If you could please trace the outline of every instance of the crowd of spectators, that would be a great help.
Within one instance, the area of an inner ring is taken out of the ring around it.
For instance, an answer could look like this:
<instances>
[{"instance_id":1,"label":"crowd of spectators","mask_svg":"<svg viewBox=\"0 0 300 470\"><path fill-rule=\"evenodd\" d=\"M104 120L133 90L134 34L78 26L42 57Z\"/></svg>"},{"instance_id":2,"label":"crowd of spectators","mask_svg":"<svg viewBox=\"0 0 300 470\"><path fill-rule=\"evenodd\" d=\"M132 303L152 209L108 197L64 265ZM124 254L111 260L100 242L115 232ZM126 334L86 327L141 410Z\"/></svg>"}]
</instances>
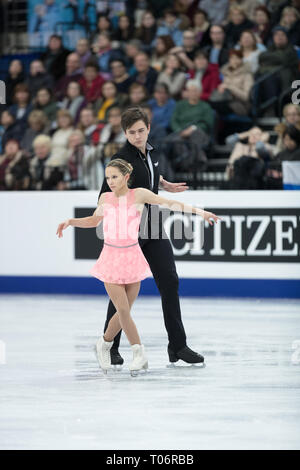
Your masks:
<instances>
[{"instance_id":1,"label":"crowd of spectators","mask_svg":"<svg viewBox=\"0 0 300 470\"><path fill-rule=\"evenodd\" d=\"M196 161L201 171L211 154L207 151L211 142L218 142L218 130L229 115L240 117L251 116L251 90L256 80L278 70L260 86L260 98L265 100L278 95L299 77L300 23L300 0L234 0L172 0L127 2L136 8L135 15L129 8L114 21L108 15L100 14L97 23L97 29L91 38L80 38L74 51L64 48L63 38L56 34L50 36L47 49L31 62L28 74L20 60L11 60L6 79L7 104L1 108L0 134L0 190L35 190L100 189L103 180L105 165L126 140L121 124L121 111L130 106L141 106L149 115L151 122L150 142L160 151L161 172L166 179L172 180L178 171L189 171ZM267 170L275 179L281 177L280 171L269 168L269 161L300 160L300 106L291 103L284 106L282 122L275 127L277 141L273 144L269 143L269 134L256 127L231 135L226 140L233 148L225 172L232 188L243 187L237 179L254 159L256 174L265 175ZM273 104L266 111L266 116L277 116Z\"/></svg>"}]
</instances>

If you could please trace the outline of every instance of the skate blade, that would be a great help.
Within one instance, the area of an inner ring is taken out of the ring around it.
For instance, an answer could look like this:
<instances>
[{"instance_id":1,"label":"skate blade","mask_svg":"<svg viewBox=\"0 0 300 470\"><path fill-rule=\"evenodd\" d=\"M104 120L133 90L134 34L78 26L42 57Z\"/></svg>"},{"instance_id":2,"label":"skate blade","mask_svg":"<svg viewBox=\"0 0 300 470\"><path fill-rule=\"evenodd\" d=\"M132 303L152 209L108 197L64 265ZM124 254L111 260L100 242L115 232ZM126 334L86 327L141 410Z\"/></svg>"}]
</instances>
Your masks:
<instances>
[{"instance_id":1,"label":"skate blade","mask_svg":"<svg viewBox=\"0 0 300 470\"><path fill-rule=\"evenodd\" d=\"M148 371L148 362L146 362L140 370L131 370L130 373L132 377L135 377L140 374L142 375L147 373Z\"/></svg>"},{"instance_id":2,"label":"skate blade","mask_svg":"<svg viewBox=\"0 0 300 470\"><path fill-rule=\"evenodd\" d=\"M112 365L112 368L114 372L118 372L122 371L123 366L118 364L119 365Z\"/></svg>"},{"instance_id":3,"label":"skate blade","mask_svg":"<svg viewBox=\"0 0 300 470\"><path fill-rule=\"evenodd\" d=\"M177 368L189 368L202 369L206 367L206 366L205 362L201 363L194 363L190 364L184 363L184 365L182 365L178 364L178 365L174 363L170 363L165 366L168 368L174 369Z\"/></svg>"}]
</instances>

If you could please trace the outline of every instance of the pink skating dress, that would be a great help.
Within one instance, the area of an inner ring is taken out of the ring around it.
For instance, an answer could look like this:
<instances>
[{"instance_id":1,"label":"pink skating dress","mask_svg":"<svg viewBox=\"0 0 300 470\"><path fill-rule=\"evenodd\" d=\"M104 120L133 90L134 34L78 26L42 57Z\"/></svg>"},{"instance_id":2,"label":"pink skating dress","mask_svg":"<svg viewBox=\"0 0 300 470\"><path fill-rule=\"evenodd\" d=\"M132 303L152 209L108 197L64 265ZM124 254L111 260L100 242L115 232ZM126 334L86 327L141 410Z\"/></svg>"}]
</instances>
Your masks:
<instances>
[{"instance_id":1,"label":"pink skating dress","mask_svg":"<svg viewBox=\"0 0 300 470\"><path fill-rule=\"evenodd\" d=\"M103 220L104 243L103 248L96 263L89 272L93 276L104 282L119 284L128 284L138 282L152 275L151 271L148 263L138 243L138 236L141 214L136 207L134 200L134 193L135 189L129 189L125 196L116 197L113 192L109 192L105 193L104 203Z\"/></svg>"}]
</instances>

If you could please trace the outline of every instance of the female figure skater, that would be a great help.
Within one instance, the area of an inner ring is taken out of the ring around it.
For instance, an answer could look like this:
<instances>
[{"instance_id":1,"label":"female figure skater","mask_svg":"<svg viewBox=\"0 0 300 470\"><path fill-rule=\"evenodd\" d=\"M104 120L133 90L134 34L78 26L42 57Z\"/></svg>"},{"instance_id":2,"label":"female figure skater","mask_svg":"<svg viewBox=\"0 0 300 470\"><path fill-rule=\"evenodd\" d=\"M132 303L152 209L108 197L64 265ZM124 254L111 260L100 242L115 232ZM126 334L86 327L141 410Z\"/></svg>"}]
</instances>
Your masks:
<instances>
[{"instance_id":1,"label":"female figure skater","mask_svg":"<svg viewBox=\"0 0 300 470\"><path fill-rule=\"evenodd\" d=\"M139 370L148 368L148 361L135 324L130 314L131 308L139 292L140 286L140 281L151 275L151 271L138 242L139 226L144 204L157 204L176 211L188 212L200 215L212 225L212 219L216 222L221 218L214 214L178 201L165 199L144 188L129 189L130 178L133 168L131 164L121 159L114 159L108 163L105 170L106 180L111 191L102 193L99 199L97 207L92 216L81 218L73 218L60 223L57 230L58 238L62 237L62 231L69 226L85 228L97 227L103 218L104 242L104 247L96 263L89 272L94 276L104 282L105 288L116 309L116 313L112 316L104 335L97 340L96 349L97 357L104 374L111 368L110 349L113 343L114 337L123 329L132 348L133 354L133 360L129 368L132 376L136 374Z\"/></svg>"}]
</instances>

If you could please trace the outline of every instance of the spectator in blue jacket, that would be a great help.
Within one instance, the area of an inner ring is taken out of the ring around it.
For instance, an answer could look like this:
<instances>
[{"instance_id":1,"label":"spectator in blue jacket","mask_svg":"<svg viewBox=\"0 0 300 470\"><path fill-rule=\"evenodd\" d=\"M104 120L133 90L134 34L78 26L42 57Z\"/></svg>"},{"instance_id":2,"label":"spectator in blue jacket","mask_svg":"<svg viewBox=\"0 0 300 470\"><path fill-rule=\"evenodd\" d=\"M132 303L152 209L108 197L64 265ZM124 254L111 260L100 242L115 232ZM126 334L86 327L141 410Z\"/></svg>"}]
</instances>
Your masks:
<instances>
[{"instance_id":1,"label":"spectator in blue jacket","mask_svg":"<svg viewBox=\"0 0 300 470\"><path fill-rule=\"evenodd\" d=\"M159 124L162 128L167 129L170 127L170 123L173 111L176 105L176 101L172 98L170 96L169 90L167 85L163 83L159 83L155 85L154 93L154 97L149 100L148 104L152 111L153 117L153 121Z\"/></svg>"}]
</instances>

